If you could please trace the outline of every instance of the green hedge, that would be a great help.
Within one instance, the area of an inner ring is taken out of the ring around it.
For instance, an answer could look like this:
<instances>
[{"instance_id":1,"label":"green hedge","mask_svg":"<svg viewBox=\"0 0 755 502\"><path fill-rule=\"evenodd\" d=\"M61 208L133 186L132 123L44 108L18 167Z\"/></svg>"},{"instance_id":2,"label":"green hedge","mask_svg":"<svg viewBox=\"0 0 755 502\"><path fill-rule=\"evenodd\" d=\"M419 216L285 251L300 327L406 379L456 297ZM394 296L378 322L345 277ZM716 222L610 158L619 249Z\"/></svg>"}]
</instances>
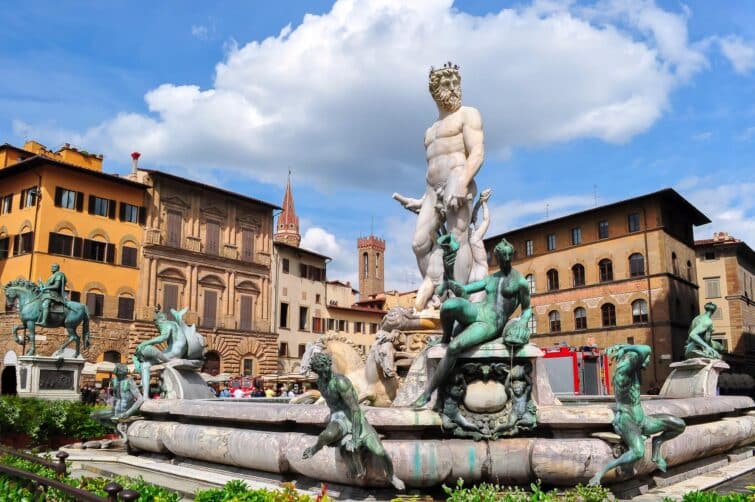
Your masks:
<instances>
[{"instance_id":1,"label":"green hedge","mask_svg":"<svg viewBox=\"0 0 755 502\"><path fill-rule=\"evenodd\" d=\"M34 445L45 445L56 436L64 436L72 438L78 441L84 441L104 436L110 431L89 417L96 407L76 401L53 401L29 398L21 398L13 396L0 396L0 436L15 433L28 435Z\"/></svg>"},{"instance_id":2,"label":"green hedge","mask_svg":"<svg viewBox=\"0 0 755 502\"><path fill-rule=\"evenodd\" d=\"M158 486L147 483L141 478L130 478L119 476L114 479L100 477L75 479L67 477L61 481L70 486L81 489L103 497L107 497L104 487L111 481L115 481L125 488L137 491L140 495L137 502L177 502L182 498L179 494ZM31 497L34 487L30 482L22 480L0 473L0 502L27 502L35 499ZM18 458L11 455L0 456L0 463L42 476L53 479L57 479L55 472L48 468L27 460ZM45 502L77 502L74 497L54 489L48 489L45 495Z\"/></svg>"}]
</instances>

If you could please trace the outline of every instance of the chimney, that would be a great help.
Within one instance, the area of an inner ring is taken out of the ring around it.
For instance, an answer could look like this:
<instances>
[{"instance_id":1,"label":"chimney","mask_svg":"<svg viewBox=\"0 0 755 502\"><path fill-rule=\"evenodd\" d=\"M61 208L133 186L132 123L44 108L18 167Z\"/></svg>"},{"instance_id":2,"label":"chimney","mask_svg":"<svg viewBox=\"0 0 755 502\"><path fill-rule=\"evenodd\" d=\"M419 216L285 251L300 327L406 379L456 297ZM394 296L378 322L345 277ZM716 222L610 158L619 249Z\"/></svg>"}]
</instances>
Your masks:
<instances>
[{"instance_id":1,"label":"chimney","mask_svg":"<svg viewBox=\"0 0 755 502\"><path fill-rule=\"evenodd\" d=\"M141 155L140 153L135 151L131 153L132 163L132 174L136 174L137 173L138 165L138 161Z\"/></svg>"}]
</instances>

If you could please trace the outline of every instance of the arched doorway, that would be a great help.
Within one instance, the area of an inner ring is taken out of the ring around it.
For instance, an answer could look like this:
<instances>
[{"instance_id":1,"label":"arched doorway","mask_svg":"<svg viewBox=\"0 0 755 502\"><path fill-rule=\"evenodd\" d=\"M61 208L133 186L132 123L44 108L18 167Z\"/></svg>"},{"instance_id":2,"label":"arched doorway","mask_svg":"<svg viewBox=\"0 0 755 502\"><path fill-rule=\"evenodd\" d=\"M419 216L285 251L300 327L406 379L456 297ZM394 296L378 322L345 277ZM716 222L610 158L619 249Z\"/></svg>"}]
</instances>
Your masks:
<instances>
[{"instance_id":1,"label":"arched doorway","mask_svg":"<svg viewBox=\"0 0 755 502\"><path fill-rule=\"evenodd\" d=\"M8 351L5 355L3 361L3 370L1 375L0 373L0 394L5 395L17 395L16 365L17 363L17 357L14 351Z\"/></svg>"},{"instance_id":2,"label":"arched doorway","mask_svg":"<svg viewBox=\"0 0 755 502\"><path fill-rule=\"evenodd\" d=\"M217 376L220 372L220 355L215 351L210 351L205 354L205 361L201 371L208 374L213 376Z\"/></svg>"}]
</instances>

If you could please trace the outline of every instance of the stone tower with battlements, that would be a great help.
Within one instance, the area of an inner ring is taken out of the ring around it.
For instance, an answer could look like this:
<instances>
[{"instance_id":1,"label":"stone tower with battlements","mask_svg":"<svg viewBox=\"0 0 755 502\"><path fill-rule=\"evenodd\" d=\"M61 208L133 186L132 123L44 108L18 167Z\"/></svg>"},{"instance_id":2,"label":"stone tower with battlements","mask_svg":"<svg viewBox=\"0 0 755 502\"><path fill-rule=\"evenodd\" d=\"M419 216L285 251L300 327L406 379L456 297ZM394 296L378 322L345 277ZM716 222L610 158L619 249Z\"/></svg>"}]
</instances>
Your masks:
<instances>
[{"instance_id":1,"label":"stone tower with battlements","mask_svg":"<svg viewBox=\"0 0 755 502\"><path fill-rule=\"evenodd\" d=\"M365 299L372 295L385 292L384 281L384 257L386 246L384 240L372 235L368 236L359 238L357 242L359 270L359 285L360 299Z\"/></svg>"},{"instance_id":2,"label":"stone tower with battlements","mask_svg":"<svg viewBox=\"0 0 755 502\"><path fill-rule=\"evenodd\" d=\"M277 221L276 230L273 239L276 242L281 242L295 247L299 247L301 241L301 237L299 229L299 219L295 212L294 203L291 186L291 177L290 171L282 205L282 210Z\"/></svg>"}]
</instances>

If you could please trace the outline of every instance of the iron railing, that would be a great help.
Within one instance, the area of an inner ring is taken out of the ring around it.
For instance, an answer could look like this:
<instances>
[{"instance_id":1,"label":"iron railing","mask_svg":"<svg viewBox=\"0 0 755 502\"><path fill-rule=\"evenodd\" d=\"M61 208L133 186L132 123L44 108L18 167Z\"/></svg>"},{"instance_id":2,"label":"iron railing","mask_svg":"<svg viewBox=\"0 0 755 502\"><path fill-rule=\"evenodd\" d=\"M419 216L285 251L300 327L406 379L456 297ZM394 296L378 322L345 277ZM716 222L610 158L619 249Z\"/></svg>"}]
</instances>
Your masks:
<instances>
[{"instance_id":1,"label":"iron railing","mask_svg":"<svg viewBox=\"0 0 755 502\"><path fill-rule=\"evenodd\" d=\"M66 460L69 454L61 450L56 454L57 462L43 459L26 453L2 446L0 446L0 453L14 456L51 469L56 473L58 479L52 479L23 470L8 466L0 463L0 473L19 479L29 481L37 486L36 492L43 496L47 489L52 488L72 496L78 501L87 502L100 502L135 501L140 497L139 493L133 490L124 490L120 484L113 482L107 484L103 489L109 494L106 498L78 488L73 487L62 482L67 474Z\"/></svg>"}]
</instances>

